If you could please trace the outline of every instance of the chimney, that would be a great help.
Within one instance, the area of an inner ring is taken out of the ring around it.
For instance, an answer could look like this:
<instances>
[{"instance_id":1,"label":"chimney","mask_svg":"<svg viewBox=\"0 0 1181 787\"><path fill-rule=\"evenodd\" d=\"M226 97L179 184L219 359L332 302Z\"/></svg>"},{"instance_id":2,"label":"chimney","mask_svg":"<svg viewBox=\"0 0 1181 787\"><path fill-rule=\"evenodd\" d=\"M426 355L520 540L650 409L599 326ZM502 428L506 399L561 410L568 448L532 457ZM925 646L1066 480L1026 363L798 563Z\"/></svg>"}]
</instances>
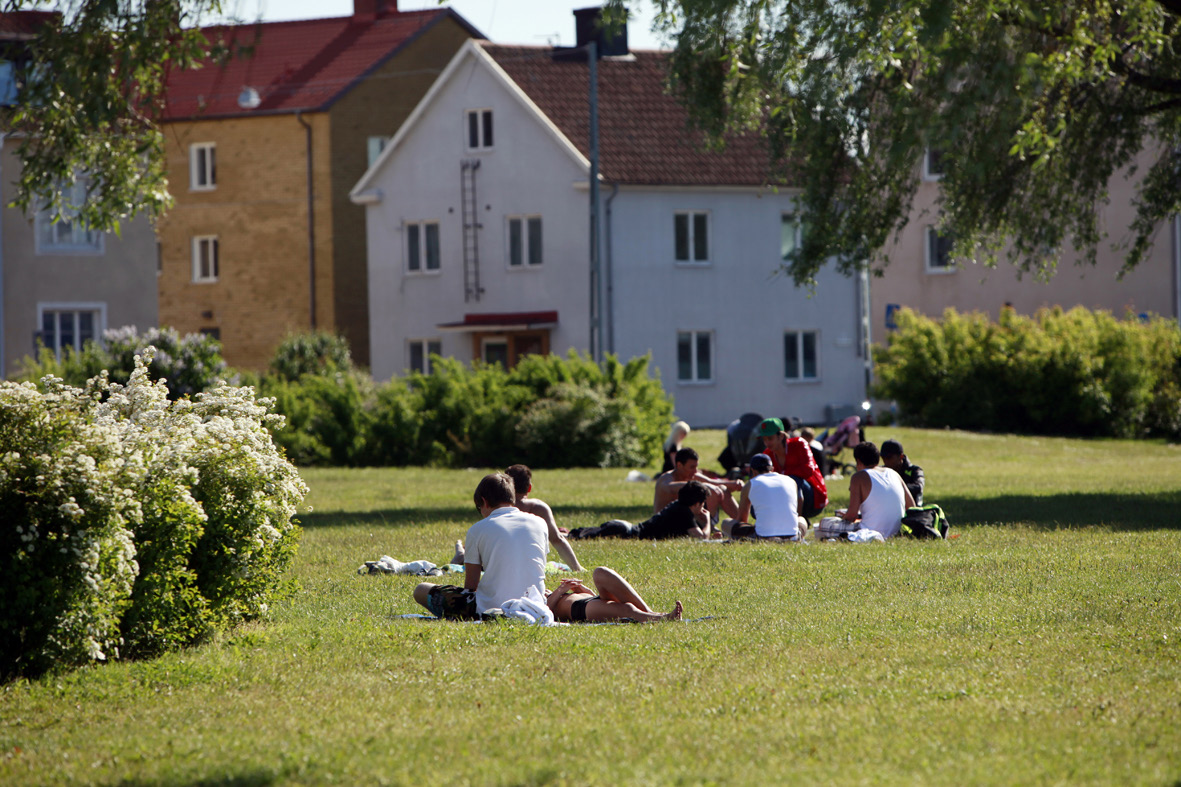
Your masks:
<instances>
[{"instance_id":1,"label":"chimney","mask_svg":"<svg viewBox=\"0 0 1181 787\"><path fill-rule=\"evenodd\" d=\"M353 21L360 22L371 22L398 12L397 0L354 0L354 6Z\"/></svg>"},{"instance_id":2,"label":"chimney","mask_svg":"<svg viewBox=\"0 0 1181 787\"><path fill-rule=\"evenodd\" d=\"M602 28L602 7L592 7L574 10L576 21L576 47L583 47L592 41L597 42L597 50L600 57L628 55L627 27L626 23L617 31L607 31ZM356 0L359 4L362 0Z\"/></svg>"}]
</instances>

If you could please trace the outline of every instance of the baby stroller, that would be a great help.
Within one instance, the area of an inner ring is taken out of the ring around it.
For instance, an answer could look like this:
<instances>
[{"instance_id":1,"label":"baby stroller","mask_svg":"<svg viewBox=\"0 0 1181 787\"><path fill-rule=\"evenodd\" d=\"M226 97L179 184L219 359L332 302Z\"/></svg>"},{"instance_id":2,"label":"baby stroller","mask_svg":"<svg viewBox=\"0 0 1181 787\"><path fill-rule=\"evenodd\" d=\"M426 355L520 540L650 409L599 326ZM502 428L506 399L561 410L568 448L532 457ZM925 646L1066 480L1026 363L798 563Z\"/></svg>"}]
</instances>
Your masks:
<instances>
[{"instance_id":1,"label":"baby stroller","mask_svg":"<svg viewBox=\"0 0 1181 787\"><path fill-rule=\"evenodd\" d=\"M756 433L764 417L756 413L746 413L729 424L726 430L727 438L727 445L719 455L718 460L724 470L724 475L730 479L738 479L742 477L751 457L762 449L762 442Z\"/></svg>"},{"instance_id":2,"label":"baby stroller","mask_svg":"<svg viewBox=\"0 0 1181 787\"><path fill-rule=\"evenodd\" d=\"M856 464L846 461L842 455L845 448L853 448L865 439L860 416L853 415L844 419L833 429L822 432L817 438L824 446L824 461L821 465L821 470L826 476L835 474L850 475L856 471Z\"/></svg>"}]
</instances>

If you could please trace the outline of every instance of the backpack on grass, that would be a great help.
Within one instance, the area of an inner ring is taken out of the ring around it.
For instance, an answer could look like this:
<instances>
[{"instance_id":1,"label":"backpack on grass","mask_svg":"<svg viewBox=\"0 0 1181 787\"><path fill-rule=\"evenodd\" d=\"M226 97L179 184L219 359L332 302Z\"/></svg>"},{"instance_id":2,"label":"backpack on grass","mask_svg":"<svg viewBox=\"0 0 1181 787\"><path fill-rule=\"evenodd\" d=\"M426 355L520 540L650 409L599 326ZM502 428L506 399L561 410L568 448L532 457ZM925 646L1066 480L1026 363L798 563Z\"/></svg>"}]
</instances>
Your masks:
<instances>
[{"instance_id":1,"label":"backpack on grass","mask_svg":"<svg viewBox=\"0 0 1181 787\"><path fill-rule=\"evenodd\" d=\"M911 507L907 509L901 521L901 535L916 538L928 538L945 539L949 526L946 516L940 506L935 503L922 506Z\"/></svg>"}]
</instances>

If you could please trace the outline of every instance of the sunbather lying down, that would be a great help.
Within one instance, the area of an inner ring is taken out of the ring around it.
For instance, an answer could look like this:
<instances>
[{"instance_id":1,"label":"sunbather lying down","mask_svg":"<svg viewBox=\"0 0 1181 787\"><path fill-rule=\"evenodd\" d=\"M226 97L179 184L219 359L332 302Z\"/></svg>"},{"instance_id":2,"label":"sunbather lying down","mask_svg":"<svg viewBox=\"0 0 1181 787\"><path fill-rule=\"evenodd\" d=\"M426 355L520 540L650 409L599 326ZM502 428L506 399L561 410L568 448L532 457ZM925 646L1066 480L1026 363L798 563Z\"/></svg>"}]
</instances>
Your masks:
<instances>
[{"instance_id":1,"label":"sunbather lying down","mask_svg":"<svg viewBox=\"0 0 1181 787\"><path fill-rule=\"evenodd\" d=\"M639 622L652 622L681 620L683 609L680 600L676 601L673 610L667 613L657 613L652 610L626 580L617 573L607 567L596 567L592 573L593 582L598 591L597 595L576 578L563 579L555 589L547 594L547 604L557 620L563 622L594 622L629 619Z\"/></svg>"}]
</instances>

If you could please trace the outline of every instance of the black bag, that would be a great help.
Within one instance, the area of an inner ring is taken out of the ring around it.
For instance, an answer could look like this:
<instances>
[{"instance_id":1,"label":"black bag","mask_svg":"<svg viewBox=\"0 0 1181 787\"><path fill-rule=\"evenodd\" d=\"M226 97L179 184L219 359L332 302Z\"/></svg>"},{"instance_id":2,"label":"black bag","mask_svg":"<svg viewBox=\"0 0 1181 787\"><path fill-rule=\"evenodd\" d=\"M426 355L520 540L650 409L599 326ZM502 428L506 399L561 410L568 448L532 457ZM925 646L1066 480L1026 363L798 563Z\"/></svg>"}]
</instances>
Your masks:
<instances>
[{"instance_id":1,"label":"black bag","mask_svg":"<svg viewBox=\"0 0 1181 787\"><path fill-rule=\"evenodd\" d=\"M946 516L940 506L936 504L912 507L907 509L901 521L901 535L917 538L930 538L945 539L949 526Z\"/></svg>"}]
</instances>

